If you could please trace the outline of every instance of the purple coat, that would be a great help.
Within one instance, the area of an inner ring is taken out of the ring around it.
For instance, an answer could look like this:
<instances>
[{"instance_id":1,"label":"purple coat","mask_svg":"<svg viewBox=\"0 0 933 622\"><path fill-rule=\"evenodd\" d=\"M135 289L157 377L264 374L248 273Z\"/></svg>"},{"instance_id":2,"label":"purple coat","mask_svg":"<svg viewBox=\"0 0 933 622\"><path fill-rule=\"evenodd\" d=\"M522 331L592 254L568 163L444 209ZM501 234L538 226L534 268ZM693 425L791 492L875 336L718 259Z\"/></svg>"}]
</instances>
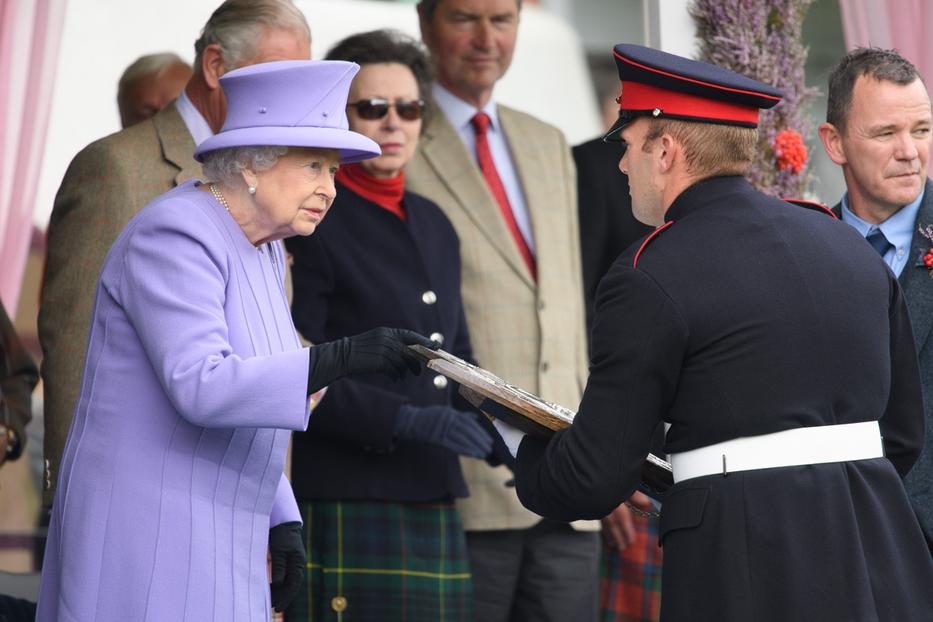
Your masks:
<instances>
[{"instance_id":1,"label":"purple coat","mask_svg":"<svg viewBox=\"0 0 933 622\"><path fill-rule=\"evenodd\" d=\"M190 181L156 198L131 221L109 251L99 281L82 386L62 462L42 574L37 620L268 621L270 604L266 565L269 525L299 519L293 495L283 472L290 430L305 430L309 414L306 391L310 355L298 342L284 292L284 263L281 243L254 247L224 208Z\"/></svg>"}]
</instances>

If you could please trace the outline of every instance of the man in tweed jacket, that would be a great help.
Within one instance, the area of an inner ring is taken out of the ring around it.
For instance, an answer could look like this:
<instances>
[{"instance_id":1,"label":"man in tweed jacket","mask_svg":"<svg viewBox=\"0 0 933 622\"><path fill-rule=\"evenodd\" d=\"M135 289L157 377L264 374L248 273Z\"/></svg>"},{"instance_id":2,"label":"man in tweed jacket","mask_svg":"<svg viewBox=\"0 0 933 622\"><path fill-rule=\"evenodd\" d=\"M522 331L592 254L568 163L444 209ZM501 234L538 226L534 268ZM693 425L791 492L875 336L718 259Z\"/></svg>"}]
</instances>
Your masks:
<instances>
[{"instance_id":1,"label":"man in tweed jacket","mask_svg":"<svg viewBox=\"0 0 933 622\"><path fill-rule=\"evenodd\" d=\"M492 89L510 63L518 25L520 4L517 0L422 0L418 6L422 37L433 56L437 81L433 93L437 106L421 138L419 151L405 169L408 188L435 201L451 220L461 241L463 303L478 363L513 384L573 409L578 405L586 375L584 321L574 168L569 147L559 130L526 114L494 103ZM459 504L467 536L474 585L476 619L491 622L510 620L595 620L597 600L598 523L567 524L544 520L520 506L513 488L505 486L511 475L506 467L493 468L478 460L462 459L470 496ZM532 272L478 163L477 135L472 117L481 111L489 116L488 139L492 157L518 228L533 256Z\"/></svg>"},{"instance_id":2,"label":"man in tweed jacket","mask_svg":"<svg viewBox=\"0 0 933 622\"><path fill-rule=\"evenodd\" d=\"M45 502L51 505L58 468L81 383L97 278L108 249L129 220L150 200L186 180L201 176L200 166L193 158L194 147L221 128L226 112L226 102L218 81L221 75L237 67L276 60L310 59L310 32L304 16L287 0L227 0L212 14L196 44L195 72L181 96L152 118L91 143L73 158L57 194L48 229L48 253L38 328L43 357L46 480Z\"/></svg>"},{"instance_id":3,"label":"man in tweed jacket","mask_svg":"<svg viewBox=\"0 0 933 622\"><path fill-rule=\"evenodd\" d=\"M917 69L893 50L862 48L848 53L830 73L827 119L819 128L820 137L830 158L842 167L848 191L833 210L841 219L854 227L875 247L898 278L908 305L920 367L925 415L925 432L923 450L905 480L905 486L928 545L933 552L933 330L933 266L923 263L933 247L933 185L927 178L933 123L930 97Z\"/></svg>"}]
</instances>

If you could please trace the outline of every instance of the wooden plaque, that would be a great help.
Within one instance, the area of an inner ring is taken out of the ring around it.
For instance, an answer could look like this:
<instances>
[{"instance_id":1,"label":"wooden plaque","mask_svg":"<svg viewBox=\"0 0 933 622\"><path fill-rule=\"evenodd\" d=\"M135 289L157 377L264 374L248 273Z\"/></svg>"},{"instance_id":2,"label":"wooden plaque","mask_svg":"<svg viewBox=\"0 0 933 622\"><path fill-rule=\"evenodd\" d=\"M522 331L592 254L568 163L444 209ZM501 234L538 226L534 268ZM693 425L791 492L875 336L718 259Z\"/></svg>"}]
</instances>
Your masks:
<instances>
[{"instance_id":1,"label":"wooden plaque","mask_svg":"<svg viewBox=\"0 0 933 622\"><path fill-rule=\"evenodd\" d=\"M501 419L526 433L543 438L550 438L555 432L570 427L576 412L562 406L544 400L518 387L513 386L491 373L442 350L432 350L416 344L408 347L429 368L459 383L461 396L488 415ZM642 467L642 491L658 500L673 483L672 471L669 463L654 455L649 453Z\"/></svg>"}]
</instances>

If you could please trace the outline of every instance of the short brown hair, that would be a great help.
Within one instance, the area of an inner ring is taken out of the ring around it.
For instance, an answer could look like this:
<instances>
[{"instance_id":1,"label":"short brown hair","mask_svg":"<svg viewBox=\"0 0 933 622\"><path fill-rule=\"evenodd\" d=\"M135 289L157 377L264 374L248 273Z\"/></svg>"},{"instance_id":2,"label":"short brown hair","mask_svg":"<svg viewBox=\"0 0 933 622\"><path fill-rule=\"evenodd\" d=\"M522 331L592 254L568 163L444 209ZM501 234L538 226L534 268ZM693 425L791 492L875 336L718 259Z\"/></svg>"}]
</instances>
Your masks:
<instances>
[{"instance_id":1,"label":"short brown hair","mask_svg":"<svg viewBox=\"0 0 933 622\"><path fill-rule=\"evenodd\" d=\"M417 7L419 14L422 17L427 21L431 21L438 6L442 0L419 0ZM518 10L521 10L522 0L516 0Z\"/></svg>"},{"instance_id":2,"label":"short brown hair","mask_svg":"<svg viewBox=\"0 0 933 622\"><path fill-rule=\"evenodd\" d=\"M832 70L829 77L829 84L826 120L834 126L840 133L844 134L852 104L854 87L859 77L868 76L876 80L890 82L904 87L922 79L916 67L896 51L873 47L855 49L844 56Z\"/></svg>"},{"instance_id":3,"label":"short brown hair","mask_svg":"<svg viewBox=\"0 0 933 622\"><path fill-rule=\"evenodd\" d=\"M669 134L682 144L684 148L687 170L691 175L701 178L728 175L744 175L753 162L758 139L757 128L753 128L707 123L690 122L671 119L659 119L651 118L643 147L643 151L650 152L654 141L665 133Z\"/></svg>"}]
</instances>

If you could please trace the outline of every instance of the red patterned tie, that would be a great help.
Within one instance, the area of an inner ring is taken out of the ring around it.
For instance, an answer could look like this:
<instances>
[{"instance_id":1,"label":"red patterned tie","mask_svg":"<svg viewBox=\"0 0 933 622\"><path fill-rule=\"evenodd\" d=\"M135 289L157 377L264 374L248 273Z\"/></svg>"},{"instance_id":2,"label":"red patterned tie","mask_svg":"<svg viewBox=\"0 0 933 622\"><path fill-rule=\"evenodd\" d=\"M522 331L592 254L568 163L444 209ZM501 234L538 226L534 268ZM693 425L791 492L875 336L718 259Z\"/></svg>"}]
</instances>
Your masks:
<instances>
[{"instance_id":1,"label":"red patterned tie","mask_svg":"<svg viewBox=\"0 0 933 622\"><path fill-rule=\"evenodd\" d=\"M478 164L487 184L498 204L506 224L531 274L532 278L536 280L536 268L535 259L518 226L513 213L504 187L495 167L489 144L487 131L490 123L490 117L485 113L479 112L470 120L476 135L476 148Z\"/></svg>"}]
</instances>

